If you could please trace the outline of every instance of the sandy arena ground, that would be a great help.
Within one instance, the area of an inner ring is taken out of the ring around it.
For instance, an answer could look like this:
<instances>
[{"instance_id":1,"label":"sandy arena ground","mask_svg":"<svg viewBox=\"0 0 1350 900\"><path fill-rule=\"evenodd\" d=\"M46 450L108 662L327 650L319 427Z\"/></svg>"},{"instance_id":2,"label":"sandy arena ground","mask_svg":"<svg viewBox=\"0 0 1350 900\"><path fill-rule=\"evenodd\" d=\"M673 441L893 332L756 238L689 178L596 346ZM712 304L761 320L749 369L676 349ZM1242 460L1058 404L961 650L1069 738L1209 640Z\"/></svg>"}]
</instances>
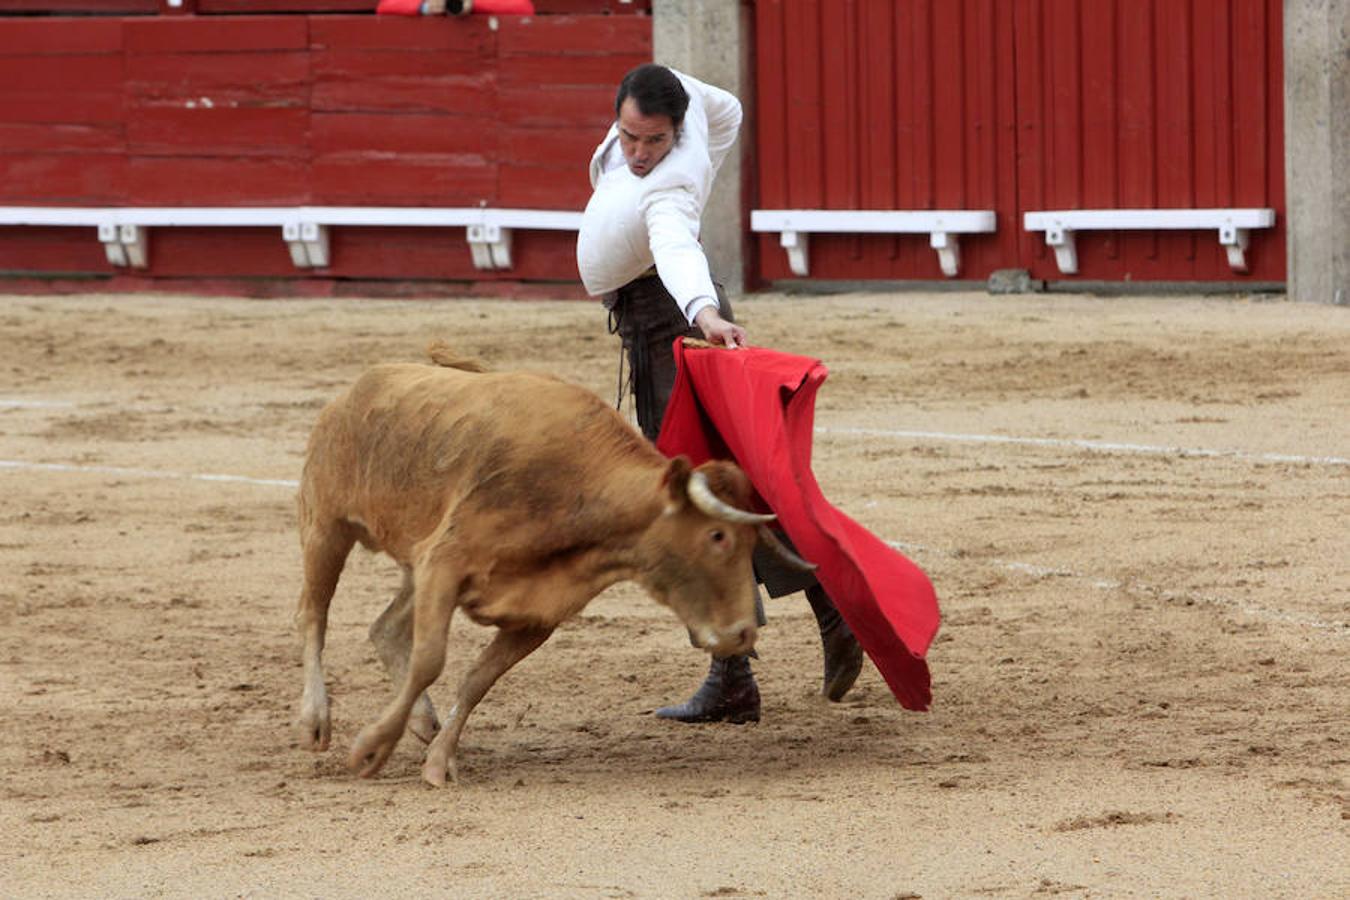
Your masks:
<instances>
[{"instance_id":1,"label":"sandy arena ground","mask_svg":"<svg viewBox=\"0 0 1350 900\"><path fill-rule=\"evenodd\" d=\"M590 303L236 300L129 296L0 298L0 831L0 894L17 897L1038 897L1346 897L1350 887L1350 309L1239 299L996 297L978 294L751 297L737 307L755 342L822 358L832 370L817 403L816 472L827 497L922 564L937 585L946 621L931 652L935 705L926 715L902 711L870 665L843 704L823 702L815 624L801 595L772 602L760 643L764 720L759 726L674 726L649 714L695 688L707 666L672 615L626 585L608 592L497 685L470 721L460 748L462 783L437 792L419 781L421 745L406 737L379 778L358 781L343 766L347 746L391 692L364 632L399 580L388 559L355 552L334 604L327 658L334 709L334 749L317 755L299 749L290 727L302 686L291 616L301 580L292 498L308 430L320 407L371 362L417 359L430 339L443 336L498 367L556 372L612 398L617 349ZM439 698L487 633L460 617L452 627L451 664L433 695Z\"/></svg>"}]
</instances>

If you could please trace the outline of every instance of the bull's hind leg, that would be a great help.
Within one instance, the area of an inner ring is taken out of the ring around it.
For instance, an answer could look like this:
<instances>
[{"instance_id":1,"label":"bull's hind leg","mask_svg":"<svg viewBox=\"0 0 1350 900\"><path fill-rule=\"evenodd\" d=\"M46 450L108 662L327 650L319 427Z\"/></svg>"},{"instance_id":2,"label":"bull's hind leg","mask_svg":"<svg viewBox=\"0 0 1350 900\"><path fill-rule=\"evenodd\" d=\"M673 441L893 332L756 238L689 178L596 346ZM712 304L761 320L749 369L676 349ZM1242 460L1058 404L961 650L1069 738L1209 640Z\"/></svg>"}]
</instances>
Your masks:
<instances>
[{"instance_id":1,"label":"bull's hind leg","mask_svg":"<svg viewBox=\"0 0 1350 900\"><path fill-rule=\"evenodd\" d=\"M492 686L505 672L540 646L552 633L552 628L534 627L499 631L480 655L459 686L455 703L449 711L444 727L429 746L423 768L423 779L437 787L444 786L447 776L452 780L457 780L457 768L455 756L459 739L468 716Z\"/></svg>"},{"instance_id":2,"label":"bull's hind leg","mask_svg":"<svg viewBox=\"0 0 1350 900\"><path fill-rule=\"evenodd\" d=\"M302 547L304 570L304 581L296 614L296 623L303 641L304 684L298 723L302 745L310 749L322 751L328 748L331 736L330 712L322 665L322 652L324 647L329 606L346 559L354 543L354 538L345 523L333 522L321 524L305 521L302 525Z\"/></svg>"},{"instance_id":3,"label":"bull's hind leg","mask_svg":"<svg viewBox=\"0 0 1350 900\"><path fill-rule=\"evenodd\" d=\"M395 685L401 684L406 675L413 637L413 607L414 585L411 568L404 567L402 585L397 595L370 627L369 636L382 663ZM428 695L424 692L415 703L407 726L409 731L424 743L429 743L439 729L437 715Z\"/></svg>"},{"instance_id":4,"label":"bull's hind leg","mask_svg":"<svg viewBox=\"0 0 1350 900\"><path fill-rule=\"evenodd\" d=\"M362 730L350 751L348 765L362 777L370 777L377 773L391 754L408 722L410 712L418 699L440 674L444 666L448 629L458 594L458 567L438 560L427 564L419 564L414 574L413 609L413 639L406 672L396 695L379 719Z\"/></svg>"}]
</instances>

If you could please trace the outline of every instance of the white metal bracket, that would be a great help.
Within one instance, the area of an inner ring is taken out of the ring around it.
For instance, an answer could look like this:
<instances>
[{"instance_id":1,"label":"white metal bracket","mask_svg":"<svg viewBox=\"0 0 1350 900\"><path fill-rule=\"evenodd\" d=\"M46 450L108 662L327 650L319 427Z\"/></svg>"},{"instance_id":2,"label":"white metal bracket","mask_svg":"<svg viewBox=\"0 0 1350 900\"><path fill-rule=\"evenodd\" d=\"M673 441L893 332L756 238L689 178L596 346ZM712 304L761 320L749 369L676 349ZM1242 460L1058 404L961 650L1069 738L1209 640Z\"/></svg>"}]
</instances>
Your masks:
<instances>
[{"instance_id":1,"label":"white metal bracket","mask_svg":"<svg viewBox=\"0 0 1350 900\"><path fill-rule=\"evenodd\" d=\"M797 276L806 277L809 273L808 232L785 230L780 233L780 245L786 250L791 271Z\"/></svg>"},{"instance_id":2,"label":"white metal bracket","mask_svg":"<svg viewBox=\"0 0 1350 900\"><path fill-rule=\"evenodd\" d=\"M954 234L947 232L935 231L930 233L930 247L937 251L941 268L946 277L955 277L959 271L960 259L959 238Z\"/></svg>"},{"instance_id":3,"label":"white metal bracket","mask_svg":"<svg viewBox=\"0 0 1350 900\"><path fill-rule=\"evenodd\" d=\"M137 225L119 224L113 222L103 222L98 225L99 240L103 243L108 262L116 266L146 268L148 263L146 228Z\"/></svg>"},{"instance_id":4,"label":"white metal bracket","mask_svg":"<svg viewBox=\"0 0 1350 900\"><path fill-rule=\"evenodd\" d=\"M1245 258L1245 252L1249 244L1249 233L1247 229L1235 227L1231 224L1225 224L1219 228L1219 239L1226 251L1229 265L1235 272L1246 273L1248 268Z\"/></svg>"},{"instance_id":5,"label":"white metal bracket","mask_svg":"<svg viewBox=\"0 0 1350 900\"><path fill-rule=\"evenodd\" d=\"M299 222L294 221L284 223L282 227L283 237L288 246L293 264L300 268L328 267L330 258L329 235L328 226L312 222Z\"/></svg>"},{"instance_id":6,"label":"white metal bracket","mask_svg":"<svg viewBox=\"0 0 1350 900\"><path fill-rule=\"evenodd\" d=\"M511 268L511 229L496 224L488 223L467 226L466 236L470 246L474 267L481 270L506 269Z\"/></svg>"},{"instance_id":7,"label":"white metal bracket","mask_svg":"<svg viewBox=\"0 0 1350 900\"><path fill-rule=\"evenodd\" d=\"M1046 230L1046 243L1054 249L1057 265L1060 271L1065 274L1076 274L1078 270L1076 252L1076 245L1073 231L1060 225L1055 225Z\"/></svg>"}]
</instances>

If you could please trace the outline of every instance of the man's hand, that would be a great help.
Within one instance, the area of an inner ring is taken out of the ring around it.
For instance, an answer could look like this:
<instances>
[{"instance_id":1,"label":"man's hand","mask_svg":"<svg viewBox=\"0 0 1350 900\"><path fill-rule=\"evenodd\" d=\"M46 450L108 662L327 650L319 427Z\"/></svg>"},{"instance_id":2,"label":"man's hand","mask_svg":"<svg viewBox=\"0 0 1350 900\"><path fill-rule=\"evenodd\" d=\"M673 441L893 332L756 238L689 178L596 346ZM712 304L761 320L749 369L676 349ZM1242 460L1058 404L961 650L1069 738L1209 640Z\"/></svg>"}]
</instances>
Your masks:
<instances>
[{"instance_id":1,"label":"man's hand","mask_svg":"<svg viewBox=\"0 0 1350 900\"><path fill-rule=\"evenodd\" d=\"M706 340L712 344L733 349L744 348L747 344L747 335L745 330L739 326L722 318L717 308L709 306L699 311L695 317L695 323L702 331Z\"/></svg>"}]
</instances>

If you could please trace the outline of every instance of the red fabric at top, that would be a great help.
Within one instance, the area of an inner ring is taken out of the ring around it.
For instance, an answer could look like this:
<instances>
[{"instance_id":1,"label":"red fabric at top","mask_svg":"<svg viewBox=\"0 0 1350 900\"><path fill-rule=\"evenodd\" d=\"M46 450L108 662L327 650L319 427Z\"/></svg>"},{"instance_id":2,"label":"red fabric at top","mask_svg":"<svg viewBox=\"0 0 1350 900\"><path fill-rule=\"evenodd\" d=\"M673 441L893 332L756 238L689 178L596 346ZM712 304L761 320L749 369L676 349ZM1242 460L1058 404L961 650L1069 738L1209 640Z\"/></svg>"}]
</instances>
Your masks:
<instances>
[{"instance_id":1,"label":"red fabric at top","mask_svg":"<svg viewBox=\"0 0 1350 900\"><path fill-rule=\"evenodd\" d=\"M936 594L927 576L912 562L827 502L810 470L815 394L828 373L821 361L757 347L733 351L714 348L687 348L678 339L674 349L679 372L656 446L668 456L685 455L696 465L713 458L732 459L745 471L755 489L801 554L819 566L815 574L903 707L925 711L931 702L930 674L924 657L940 623Z\"/></svg>"}]
</instances>

